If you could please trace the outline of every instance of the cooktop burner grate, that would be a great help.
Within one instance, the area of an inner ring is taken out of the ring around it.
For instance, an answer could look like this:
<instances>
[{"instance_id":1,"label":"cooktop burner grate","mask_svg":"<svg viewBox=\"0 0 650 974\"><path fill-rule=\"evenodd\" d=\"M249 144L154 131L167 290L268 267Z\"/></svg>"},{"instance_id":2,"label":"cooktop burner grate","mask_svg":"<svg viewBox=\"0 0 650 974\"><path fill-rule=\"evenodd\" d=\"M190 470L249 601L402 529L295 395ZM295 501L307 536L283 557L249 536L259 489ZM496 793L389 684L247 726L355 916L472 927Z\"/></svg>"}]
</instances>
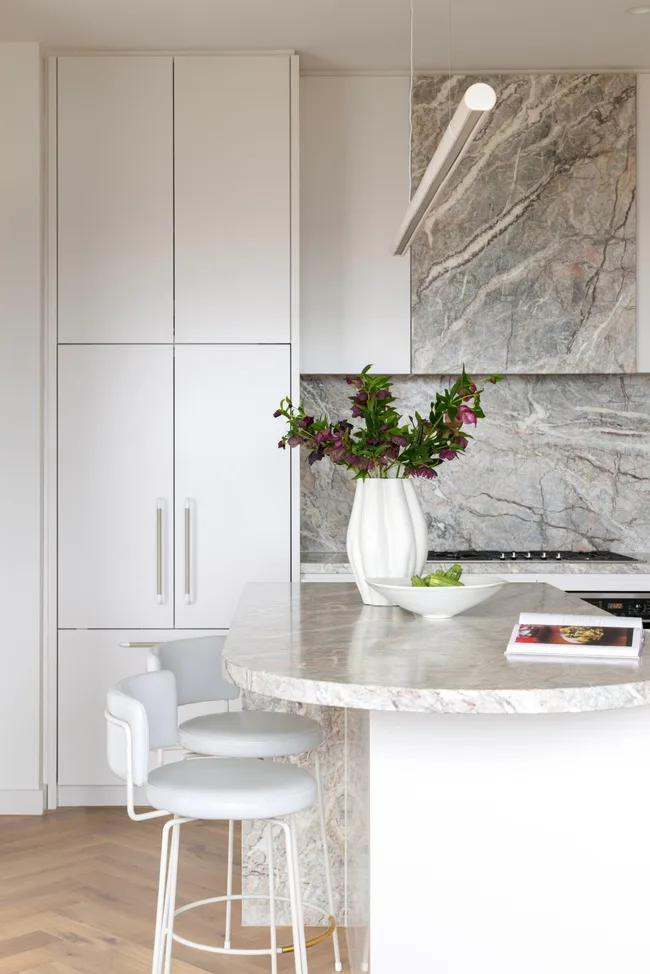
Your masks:
<instances>
[{"instance_id":1,"label":"cooktop burner grate","mask_svg":"<svg viewBox=\"0 0 650 974\"><path fill-rule=\"evenodd\" d=\"M547 561L590 562L633 562L638 560L631 556L609 551L567 551L551 550L547 551L535 550L522 551L492 550L474 550L468 551L456 550L454 551L429 551L428 556L429 560L479 561Z\"/></svg>"}]
</instances>

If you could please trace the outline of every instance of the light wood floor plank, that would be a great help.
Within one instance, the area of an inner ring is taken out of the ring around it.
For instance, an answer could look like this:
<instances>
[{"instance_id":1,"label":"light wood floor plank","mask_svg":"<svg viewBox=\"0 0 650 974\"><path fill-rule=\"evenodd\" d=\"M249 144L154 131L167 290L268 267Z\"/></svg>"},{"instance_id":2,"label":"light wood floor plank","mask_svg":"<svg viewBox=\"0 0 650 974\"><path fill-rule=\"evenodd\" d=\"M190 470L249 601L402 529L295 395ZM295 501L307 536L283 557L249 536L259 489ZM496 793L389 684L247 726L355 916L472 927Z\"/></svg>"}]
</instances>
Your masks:
<instances>
[{"instance_id":1,"label":"light wood floor plank","mask_svg":"<svg viewBox=\"0 0 650 974\"><path fill-rule=\"evenodd\" d=\"M131 823L123 809L63 809L40 817L0 818L0 974L150 974L162 821ZM225 823L192 823L183 827L179 877L178 904L224 893L228 828ZM175 945L172 974L263 974L270 971L269 958L221 957ZM189 938L219 944L224 934L225 907L213 905L179 917L177 931ZM268 931L240 926L240 907L233 906L233 942L251 949L268 944ZM327 941L309 952L309 974L330 974L333 970L331 942ZM280 974L291 974L294 966L291 954L279 958ZM291 941L291 931L279 930L279 943Z\"/></svg>"}]
</instances>

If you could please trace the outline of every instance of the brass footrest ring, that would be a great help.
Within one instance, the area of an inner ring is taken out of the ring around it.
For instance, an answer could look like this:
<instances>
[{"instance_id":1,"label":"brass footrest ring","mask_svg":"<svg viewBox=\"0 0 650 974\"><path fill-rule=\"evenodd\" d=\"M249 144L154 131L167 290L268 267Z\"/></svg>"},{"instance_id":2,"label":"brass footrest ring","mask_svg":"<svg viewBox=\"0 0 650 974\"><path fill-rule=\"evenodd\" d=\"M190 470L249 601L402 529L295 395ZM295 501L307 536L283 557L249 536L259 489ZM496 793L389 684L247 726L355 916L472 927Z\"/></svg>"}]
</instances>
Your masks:
<instances>
[{"instance_id":1,"label":"brass footrest ring","mask_svg":"<svg viewBox=\"0 0 650 974\"><path fill-rule=\"evenodd\" d=\"M328 916L328 928L323 932L307 941L306 942L306 947L309 948L316 946L332 936L337 926L334 916ZM283 954L290 953L295 951L295 944L289 944L279 948L279 953Z\"/></svg>"}]
</instances>

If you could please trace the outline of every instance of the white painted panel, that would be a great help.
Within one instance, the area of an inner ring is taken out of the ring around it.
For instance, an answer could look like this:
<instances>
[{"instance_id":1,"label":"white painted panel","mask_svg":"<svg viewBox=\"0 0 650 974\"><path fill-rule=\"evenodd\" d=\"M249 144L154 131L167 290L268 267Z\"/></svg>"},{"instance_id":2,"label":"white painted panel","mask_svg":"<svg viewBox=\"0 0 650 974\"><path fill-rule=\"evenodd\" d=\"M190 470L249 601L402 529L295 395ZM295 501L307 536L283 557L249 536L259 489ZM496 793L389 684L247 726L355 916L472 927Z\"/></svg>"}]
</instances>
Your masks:
<instances>
[{"instance_id":1,"label":"white painted panel","mask_svg":"<svg viewBox=\"0 0 650 974\"><path fill-rule=\"evenodd\" d=\"M5 811L32 808L39 801L41 738L40 706L41 484L41 383L40 360L42 256L41 89L41 60L38 44L0 44L0 345L0 651L3 661L3 678L0 682L0 787Z\"/></svg>"},{"instance_id":2,"label":"white painted panel","mask_svg":"<svg viewBox=\"0 0 650 974\"><path fill-rule=\"evenodd\" d=\"M61 57L58 62L58 246L59 340L63 342L169 342L173 336L173 65L171 57Z\"/></svg>"},{"instance_id":3,"label":"white painted panel","mask_svg":"<svg viewBox=\"0 0 650 974\"><path fill-rule=\"evenodd\" d=\"M175 58L175 215L176 339L180 342L289 342L290 336L290 64L289 56L189 57Z\"/></svg>"},{"instance_id":4,"label":"white painted panel","mask_svg":"<svg viewBox=\"0 0 650 974\"><path fill-rule=\"evenodd\" d=\"M119 345L73 345L59 348L59 628L173 627L172 523L173 518L173 349L165 346ZM156 513L158 497L163 500L162 533L163 603L157 602L157 542Z\"/></svg>"},{"instance_id":5,"label":"white painted panel","mask_svg":"<svg viewBox=\"0 0 650 974\"><path fill-rule=\"evenodd\" d=\"M301 79L301 372L306 373L350 373L371 362L377 371L410 373L410 260L391 256L391 245L408 204L409 132L408 79L401 77L309 77Z\"/></svg>"},{"instance_id":6,"label":"white painted panel","mask_svg":"<svg viewBox=\"0 0 650 974\"><path fill-rule=\"evenodd\" d=\"M106 736L104 712L108 690L120 680L145 670L149 647L126 647L119 644L126 642L158 642L211 634L203 631L135 630L87 631L59 631L59 700L58 781L61 786L93 787L119 784L119 779L111 773L106 761ZM219 709L213 704L208 709L215 712Z\"/></svg>"},{"instance_id":7,"label":"white painted panel","mask_svg":"<svg viewBox=\"0 0 650 974\"><path fill-rule=\"evenodd\" d=\"M637 336L637 372L650 372L650 74L637 75Z\"/></svg>"},{"instance_id":8,"label":"white painted panel","mask_svg":"<svg viewBox=\"0 0 650 974\"><path fill-rule=\"evenodd\" d=\"M273 413L289 386L289 346L177 346L176 351L176 626L228 628L244 584L251 581L290 581L290 452L277 449L281 431ZM185 602L185 499L190 500L190 601Z\"/></svg>"}]
</instances>

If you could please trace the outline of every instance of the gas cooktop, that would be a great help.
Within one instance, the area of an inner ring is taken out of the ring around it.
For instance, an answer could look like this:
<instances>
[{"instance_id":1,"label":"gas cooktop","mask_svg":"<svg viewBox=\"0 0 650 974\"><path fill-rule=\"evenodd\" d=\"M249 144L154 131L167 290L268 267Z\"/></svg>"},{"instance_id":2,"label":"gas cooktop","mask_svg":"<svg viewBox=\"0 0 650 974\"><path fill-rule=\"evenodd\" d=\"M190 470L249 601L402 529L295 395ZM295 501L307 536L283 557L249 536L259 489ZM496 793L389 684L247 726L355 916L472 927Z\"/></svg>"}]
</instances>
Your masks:
<instances>
[{"instance_id":1,"label":"gas cooktop","mask_svg":"<svg viewBox=\"0 0 650 974\"><path fill-rule=\"evenodd\" d=\"M429 551L428 560L479 561L557 561L580 562L633 562L638 560L630 556L608 551L568 551L550 550L546 551L538 550L518 551L496 550L475 550L467 551L458 550L454 551Z\"/></svg>"}]
</instances>

